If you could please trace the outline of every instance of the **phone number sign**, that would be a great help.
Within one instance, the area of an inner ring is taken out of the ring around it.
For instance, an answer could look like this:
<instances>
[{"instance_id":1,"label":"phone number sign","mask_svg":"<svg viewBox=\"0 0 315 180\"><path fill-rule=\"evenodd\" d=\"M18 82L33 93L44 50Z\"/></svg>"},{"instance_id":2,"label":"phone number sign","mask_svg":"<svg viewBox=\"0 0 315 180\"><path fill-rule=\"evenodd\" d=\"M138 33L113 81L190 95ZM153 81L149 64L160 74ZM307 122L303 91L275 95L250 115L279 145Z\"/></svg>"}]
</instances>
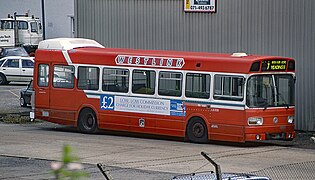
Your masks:
<instances>
[{"instance_id":1,"label":"phone number sign","mask_svg":"<svg viewBox=\"0 0 315 180\"><path fill-rule=\"evenodd\" d=\"M216 0L184 0L184 11L187 12L216 12Z\"/></svg>"}]
</instances>

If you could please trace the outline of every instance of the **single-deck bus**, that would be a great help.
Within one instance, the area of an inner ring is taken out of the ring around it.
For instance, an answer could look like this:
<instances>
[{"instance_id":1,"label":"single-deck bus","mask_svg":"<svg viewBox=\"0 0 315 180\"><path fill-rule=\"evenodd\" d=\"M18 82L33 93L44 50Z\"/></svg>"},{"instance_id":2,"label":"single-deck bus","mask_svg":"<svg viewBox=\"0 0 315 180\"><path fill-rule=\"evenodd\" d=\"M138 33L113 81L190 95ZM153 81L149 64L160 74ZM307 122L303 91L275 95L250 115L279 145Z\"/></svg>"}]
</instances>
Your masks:
<instances>
[{"instance_id":1,"label":"single-deck bus","mask_svg":"<svg viewBox=\"0 0 315 180\"><path fill-rule=\"evenodd\" d=\"M98 129L123 131L161 135L184 137L193 142L201 143L210 140L216 140L240 142L268 140L292 140L295 136L294 126L295 80L295 61L290 58L271 56L248 55L244 53L223 54L153 50L145 50L106 48L93 40L78 38L58 38L41 41L35 57L34 78L35 100L33 117L39 119L59 124L76 126L82 133L93 133Z\"/></svg>"}]
</instances>

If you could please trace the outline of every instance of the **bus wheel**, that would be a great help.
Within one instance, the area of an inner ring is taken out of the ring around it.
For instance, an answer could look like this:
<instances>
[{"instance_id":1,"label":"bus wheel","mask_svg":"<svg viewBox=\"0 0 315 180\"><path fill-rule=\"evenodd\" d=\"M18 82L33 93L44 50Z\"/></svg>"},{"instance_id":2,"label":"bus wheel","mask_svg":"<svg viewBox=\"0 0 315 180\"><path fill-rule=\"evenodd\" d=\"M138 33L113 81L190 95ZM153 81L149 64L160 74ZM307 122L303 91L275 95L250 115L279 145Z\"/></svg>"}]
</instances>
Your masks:
<instances>
[{"instance_id":1,"label":"bus wheel","mask_svg":"<svg viewBox=\"0 0 315 180\"><path fill-rule=\"evenodd\" d=\"M83 133L94 133L96 132L98 128L96 116L94 111L88 108L84 108L80 113L78 122L78 126L79 130Z\"/></svg>"},{"instance_id":2,"label":"bus wheel","mask_svg":"<svg viewBox=\"0 0 315 180\"><path fill-rule=\"evenodd\" d=\"M208 131L206 126L204 122L201 118L195 117L194 116L188 123L186 131L187 133L188 140L195 143L206 143L208 140Z\"/></svg>"}]
</instances>

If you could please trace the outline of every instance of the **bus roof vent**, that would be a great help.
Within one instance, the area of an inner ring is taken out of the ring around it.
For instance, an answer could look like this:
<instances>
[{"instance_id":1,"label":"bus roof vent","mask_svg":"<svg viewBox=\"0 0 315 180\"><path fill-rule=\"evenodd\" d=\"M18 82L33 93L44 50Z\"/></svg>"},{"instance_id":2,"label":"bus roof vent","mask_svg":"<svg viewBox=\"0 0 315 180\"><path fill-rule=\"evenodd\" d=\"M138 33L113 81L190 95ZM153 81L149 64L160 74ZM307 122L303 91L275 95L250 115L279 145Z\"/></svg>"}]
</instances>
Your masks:
<instances>
[{"instance_id":1,"label":"bus roof vent","mask_svg":"<svg viewBox=\"0 0 315 180\"><path fill-rule=\"evenodd\" d=\"M234 53L230 56L235 57L244 57L248 56L246 53L242 52L238 52Z\"/></svg>"},{"instance_id":2,"label":"bus roof vent","mask_svg":"<svg viewBox=\"0 0 315 180\"><path fill-rule=\"evenodd\" d=\"M78 38L53 38L55 39L50 39L39 42L38 49L63 50L68 50L76 48L89 47L94 47L103 48L105 47L95 41L90 39Z\"/></svg>"}]
</instances>

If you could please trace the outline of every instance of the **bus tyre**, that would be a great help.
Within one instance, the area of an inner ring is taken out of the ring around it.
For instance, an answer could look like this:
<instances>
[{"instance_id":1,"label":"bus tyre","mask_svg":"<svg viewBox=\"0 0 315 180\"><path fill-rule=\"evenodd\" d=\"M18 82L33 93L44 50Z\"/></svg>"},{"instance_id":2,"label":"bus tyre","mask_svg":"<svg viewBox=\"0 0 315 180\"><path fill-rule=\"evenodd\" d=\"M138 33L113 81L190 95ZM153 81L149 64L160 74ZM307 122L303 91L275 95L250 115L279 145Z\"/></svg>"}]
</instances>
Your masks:
<instances>
[{"instance_id":1,"label":"bus tyre","mask_svg":"<svg viewBox=\"0 0 315 180\"><path fill-rule=\"evenodd\" d=\"M7 81L5 75L1 74L0 75L0 85L8 84L7 83Z\"/></svg>"},{"instance_id":2,"label":"bus tyre","mask_svg":"<svg viewBox=\"0 0 315 180\"><path fill-rule=\"evenodd\" d=\"M195 117L188 122L187 129L187 137L190 142L199 143L206 143L208 140L208 131L206 126L204 122L201 118Z\"/></svg>"},{"instance_id":3,"label":"bus tyre","mask_svg":"<svg viewBox=\"0 0 315 180\"><path fill-rule=\"evenodd\" d=\"M88 108L81 110L79 117L78 123L78 127L79 129L82 133L94 133L96 132L98 128L96 116L94 111Z\"/></svg>"}]
</instances>

